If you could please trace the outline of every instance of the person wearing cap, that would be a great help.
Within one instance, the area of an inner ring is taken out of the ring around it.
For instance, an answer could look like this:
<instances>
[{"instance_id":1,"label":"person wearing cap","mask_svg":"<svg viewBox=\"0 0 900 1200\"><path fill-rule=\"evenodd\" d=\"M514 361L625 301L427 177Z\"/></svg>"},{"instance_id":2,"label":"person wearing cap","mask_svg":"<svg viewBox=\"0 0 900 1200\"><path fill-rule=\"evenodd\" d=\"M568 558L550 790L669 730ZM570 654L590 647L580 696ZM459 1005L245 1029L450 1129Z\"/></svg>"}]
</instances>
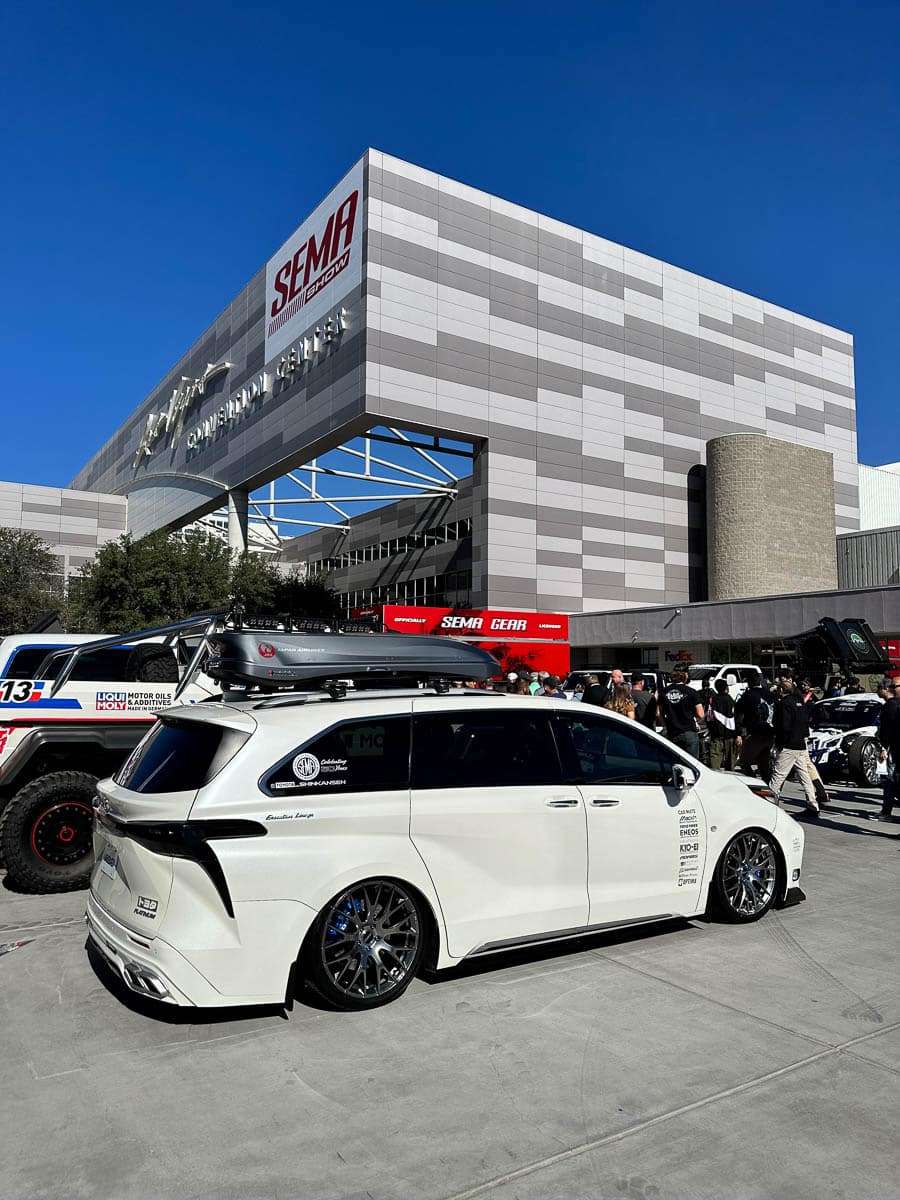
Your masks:
<instances>
[{"instance_id":1,"label":"person wearing cap","mask_svg":"<svg viewBox=\"0 0 900 1200\"><path fill-rule=\"evenodd\" d=\"M654 693L646 688L643 672L636 671L631 674L631 699L634 706L634 714L636 722L654 730L657 710L657 702Z\"/></svg>"},{"instance_id":2,"label":"person wearing cap","mask_svg":"<svg viewBox=\"0 0 900 1200\"><path fill-rule=\"evenodd\" d=\"M566 698L560 687L561 683L559 676L548 674L543 681L542 686L541 695L550 698L566 699Z\"/></svg>"},{"instance_id":3,"label":"person wearing cap","mask_svg":"<svg viewBox=\"0 0 900 1200\"><path fill-rule=\"evenodd\" d=\"M699 693L689 686L687 672L681 668L676 668L672 672L670 685L660 694L660 715L669 740L695 757L699 757L700 736L708 737L704 710Z\"/></svg>"},{"instance_id":4,"label":"person wearing cap","mask_svg":"<svg viewBox=\"0 0 900 1200\"><path fill-rule=\"evenodd\" d=\"M519 679L518 673L514 671L509 671L506 676L507 684L506 691L513 694L515 686Z\"/></svg>"}]
</instances>

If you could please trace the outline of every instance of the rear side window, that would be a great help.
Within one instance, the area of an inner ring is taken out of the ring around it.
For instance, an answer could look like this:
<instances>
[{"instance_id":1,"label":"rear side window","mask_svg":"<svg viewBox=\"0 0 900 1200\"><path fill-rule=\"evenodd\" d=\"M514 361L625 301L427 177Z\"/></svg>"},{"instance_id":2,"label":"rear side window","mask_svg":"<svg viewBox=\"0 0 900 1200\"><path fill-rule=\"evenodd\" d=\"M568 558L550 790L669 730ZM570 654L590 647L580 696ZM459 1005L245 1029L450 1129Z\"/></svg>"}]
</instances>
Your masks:
<instances>
[{"instance_id":1,"label":"rear side window","mask_svg":"<svg viewBox=\"0 0 900 1200\"><path fill-rule=\"evenodd\" d=\"M197 790L209 783L245 743L249 734L211 723L167 720L158 722L132 753L114 777L115 783L132 791L142 793L162 793Z\"/></svg>"},{"instance_id":2,"label":"rear side window","mask_svg":"<svg viewBox=\"0 0 900 1200\"><path fill-rule=\"evenodd\" d=\"M420 789L474 787L499 787L555 784L561 781L561 770L548 714L510 711L478 712L448 712L422 714L414 717L412 787Z\"/></svg>"},{"instance_id":3,"label":"rear side window","mask_svg":"<svg viewBox=\"0 0 900 1200\"><path fill-rule=\"evenodd\" d=\"M262 790L272 796L339 792L363 792L407 789L409 785L409 759L410 717L400 716L346 722L335 726L315 739L299 747L274 767L261 781Z\"/></svg>"}]
</instances>

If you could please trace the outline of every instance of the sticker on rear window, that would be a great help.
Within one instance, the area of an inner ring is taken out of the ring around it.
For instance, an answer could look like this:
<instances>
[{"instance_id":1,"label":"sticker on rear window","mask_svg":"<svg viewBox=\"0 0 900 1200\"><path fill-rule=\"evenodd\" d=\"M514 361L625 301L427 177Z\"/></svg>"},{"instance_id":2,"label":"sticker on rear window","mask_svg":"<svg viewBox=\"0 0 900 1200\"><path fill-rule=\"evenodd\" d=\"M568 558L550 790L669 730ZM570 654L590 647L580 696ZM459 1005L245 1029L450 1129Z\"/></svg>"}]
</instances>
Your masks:
<instances>
[{"instance_id":1,"label":"sticker on rear window","mask_svg":"<svg viewBox=\"0 0 900 1200\"><path fill-rule=\"evenodd\" d=\"M317 778L320 772L320 760L315 756L308 753L301 753L294 758L292 765L292 769L296 778L302 782L309 782Z\"/></svg>"}]
</instances>

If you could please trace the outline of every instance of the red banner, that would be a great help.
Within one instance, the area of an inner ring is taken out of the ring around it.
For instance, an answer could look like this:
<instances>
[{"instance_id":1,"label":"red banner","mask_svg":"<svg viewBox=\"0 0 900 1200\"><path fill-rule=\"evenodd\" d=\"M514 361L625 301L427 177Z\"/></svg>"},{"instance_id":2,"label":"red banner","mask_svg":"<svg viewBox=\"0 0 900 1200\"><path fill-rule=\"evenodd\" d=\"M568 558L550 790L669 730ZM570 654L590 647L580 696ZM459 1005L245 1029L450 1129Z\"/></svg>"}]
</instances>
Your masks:
<instances>
[{"instance_id":1,"label":"red banner","mask_svg":"<svg viewBox=\"0 0 900 1200\"><path fill-rule=\"evenodd\" d=\"M568 615L496 609L463 609L447 607L384 605L379 612L378 608L355 610L354 615L380 615L384 629L399 632L442 635L468 638L568 642Z\"/></svg>"}]
</instances>

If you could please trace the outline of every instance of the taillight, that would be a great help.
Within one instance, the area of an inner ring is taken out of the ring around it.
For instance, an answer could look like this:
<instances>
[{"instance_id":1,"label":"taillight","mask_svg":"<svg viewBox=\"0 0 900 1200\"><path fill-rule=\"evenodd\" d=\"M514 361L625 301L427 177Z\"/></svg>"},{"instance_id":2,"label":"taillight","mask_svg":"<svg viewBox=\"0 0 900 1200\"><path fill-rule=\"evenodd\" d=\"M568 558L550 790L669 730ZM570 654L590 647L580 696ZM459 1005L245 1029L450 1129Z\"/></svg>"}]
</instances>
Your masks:
<instances>
[{"instance_id":1,"label":"taillight","mask_svg":"<svg viewBox=\"0 0 900 1200\"><path fill-rule=\"evenodd\" d=\"M198 847L211 840L245 838L265 836L268 832L265 826L255 821L239 820L208 820L177 822L120 822L120 831L157 853L168 856L192 859L196 857Z\"/></svg>"},{"instance_id":2,"label":"taillight","mask_svg":"<svg viewBox=\"0 0 900 1200\"><path fill-rule=\"evenodd\" d=\"M222 819L179 822L115 822L116 830L120 835L131 838L152 852L168 857L176 857L196 862L206 873L217 890L229 917L234 918L233 906L222 867L210 844L213 840L264 837L268 831L265 826L255 821L239 819Z\"/></svg>"}]
</instances>

